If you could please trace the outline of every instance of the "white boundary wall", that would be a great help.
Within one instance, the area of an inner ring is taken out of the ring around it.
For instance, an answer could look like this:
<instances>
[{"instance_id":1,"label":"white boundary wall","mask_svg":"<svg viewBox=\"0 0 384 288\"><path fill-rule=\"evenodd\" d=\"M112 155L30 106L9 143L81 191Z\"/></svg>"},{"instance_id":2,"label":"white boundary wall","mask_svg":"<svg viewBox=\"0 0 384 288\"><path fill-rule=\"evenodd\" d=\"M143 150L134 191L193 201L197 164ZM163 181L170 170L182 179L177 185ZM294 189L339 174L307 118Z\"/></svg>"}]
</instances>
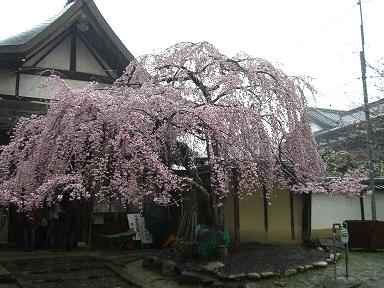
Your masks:
<instances>
[{"instance_id":1,"label":"white boundary wall","mask_svg":"<svg viewBox=\"0 0 384 288\"><path fill-rule=\"evenodd\" d=\"M339 195L327 196L329 195L312 194L311 221L311 226L312 230L317 229L330 229L333 223L340 223L346 220L361 220L360 201L358 197L352 198ZM384 192L376 192L376 208L377 220L384 221ZM364 196L365 220L371 220L371 201L370 196Z\"/></svg>"}]
</instances>

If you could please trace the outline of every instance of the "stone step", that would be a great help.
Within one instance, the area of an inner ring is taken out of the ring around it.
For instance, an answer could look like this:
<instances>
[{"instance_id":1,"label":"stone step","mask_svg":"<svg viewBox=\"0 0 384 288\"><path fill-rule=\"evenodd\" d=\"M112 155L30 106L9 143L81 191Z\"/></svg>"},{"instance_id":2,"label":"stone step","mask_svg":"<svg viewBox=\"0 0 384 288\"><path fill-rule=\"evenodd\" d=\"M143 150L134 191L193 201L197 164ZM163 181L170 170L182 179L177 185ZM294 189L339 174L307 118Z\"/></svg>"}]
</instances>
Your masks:
<instances>
[{"instance_id":1,"label":"stone step","mask_svg":"<svg viewBox=\"0 0 384 288\"><path fill-rule=\"evenodd\" d=\"M13 278L10 272L2 265L0 265L0 283L2 283L7 282L5 283L12 282L13 280Z\"/></svg>"}]
</instances>

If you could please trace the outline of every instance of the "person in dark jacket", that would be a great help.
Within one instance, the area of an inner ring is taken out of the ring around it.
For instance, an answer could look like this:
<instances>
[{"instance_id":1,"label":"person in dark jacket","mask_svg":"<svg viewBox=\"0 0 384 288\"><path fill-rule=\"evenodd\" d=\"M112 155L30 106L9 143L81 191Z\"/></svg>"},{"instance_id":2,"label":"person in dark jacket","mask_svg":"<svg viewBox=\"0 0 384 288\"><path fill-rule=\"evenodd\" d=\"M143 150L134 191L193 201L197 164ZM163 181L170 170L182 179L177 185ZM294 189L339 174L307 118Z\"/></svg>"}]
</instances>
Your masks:
<instances>
[{"instance_id":1,"label":"person in dark jacket","mask_svg":"<svg viewBox=\"0 0 384 288\"><path fill-rule=\"evenodd\" d=\"M37 230L40 225L42 217L42 213L41 213L40 209L33 211L30 215L26 215L24 229L24 250L27 251L31 251L35 249L36 247L36 236Z\"/></svg>"},{"instance_id":2,"label":"person in dark jacket","mask_svg":"<svg viewBox=\"0 0 384 288\"><path fill-rule=\"evenodd\" d=\"M144 202L144 209L143 214L145 221L145 228L152 234L153 240L153 248L162 248L165 241L165 237L166 237L168 233L169 215L166 207L161 206L157 204L153 201L148 200Z\"/></svg>"}]
</instances>

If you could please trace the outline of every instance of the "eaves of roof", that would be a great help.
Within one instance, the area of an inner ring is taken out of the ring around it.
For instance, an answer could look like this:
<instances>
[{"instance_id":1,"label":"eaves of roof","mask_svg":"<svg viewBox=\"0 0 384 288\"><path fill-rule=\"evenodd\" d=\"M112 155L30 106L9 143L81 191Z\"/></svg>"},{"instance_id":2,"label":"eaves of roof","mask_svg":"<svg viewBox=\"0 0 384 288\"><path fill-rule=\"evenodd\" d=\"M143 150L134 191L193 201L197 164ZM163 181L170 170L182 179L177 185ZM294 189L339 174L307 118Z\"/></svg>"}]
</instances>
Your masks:
<instances>
[{"instance_id":1,"label":"eaves of roof","mask_svg":"<svg viewBox=\"0 0 384 288\"><path fill-rule=\"evenodd\" d=\"M324 127L328 128L337 127L338 125L337 119L333 117L331 117L322 111L318 108L311 107L308 111L309 118L314 122L318 124L322 127L326 126Z\"/></svg>"},{"instance_id":2,"label":"eaves of roof","mask_svg":"<svg viewBox=\"0 0 384 288\"><path fill-rule=\"evenodd\" d=\"M63 8L57 15L29 30L16 35L13 35L0 41L0 54L22 54L28 51L43 41L62 27L62 25L73 17L76 17L76 13L78 13L83 6L88 8L94 17L113 43L127 60L128 62L134 59L133 55L129 51L113 31L104 18L93 1L91 0L77 0Z\"/></svg>"},{"instance_id":3,"label":"eaves of roof","mask_svg":"<svg viewBox=\"0 0 384 288\"><path fill-rule=\"evenodd\" d=\"M31 29L9 37L0 41L0 53L9 54L19 54L28 51L54 32L61 27L64 21L72 16L75 12L79 10L82 5L82 1L75 1L62 9L58 14L51 18L36 26Z\"/></svg>"},{"instance_id":4,"label":"eaves of roof","mask_svg":"<svg viewBox=\"0 0 384 288\"><path fill-rule=\"evenodd\" d=\"M348 127L365 121L365 115L364 106L361 106L354 109L347 111L339 111L341 112L340 116L340 120L337 126L330 127L326 129L321 130L314 133L316 138L328 136L336 133L343 130ZM371 115L371 119L374 119L380 116L384 116L384 99L380 99L380 100L369 103L368 106ZM315 107L310 109L316 109Z\"/></svg>"},{"instance_id":5,"label":"eaves of roof","mask_svg":"<svg viewBox=\"0 0 384 288\"><path fill-rule=\"evenodd\" d=\"M368 105L370 111L375 110L375 108L380 107L384 107L384 98L376 101L370 102ZM357 112L364 111L364 105L353 109L346 111L343 112L341 116L343 117L349 114L353 114Z\"/></svg>"}]
</instances>

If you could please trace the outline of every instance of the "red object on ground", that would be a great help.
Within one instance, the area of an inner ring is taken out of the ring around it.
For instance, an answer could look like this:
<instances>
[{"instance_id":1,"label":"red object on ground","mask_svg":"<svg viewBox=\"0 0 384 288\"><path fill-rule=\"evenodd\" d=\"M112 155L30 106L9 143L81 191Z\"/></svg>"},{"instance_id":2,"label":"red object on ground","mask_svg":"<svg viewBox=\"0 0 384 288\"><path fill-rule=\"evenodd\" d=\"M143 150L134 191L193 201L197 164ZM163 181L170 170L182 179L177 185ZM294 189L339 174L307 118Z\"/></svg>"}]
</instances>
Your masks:
<instances>
[{"instance_id":1,"label":"red object on ground","mask_svg":"<svg viewBox=\"0 0 384 288\"><path fill-rule=\"evenodd\" d=\"M133 250L134 248L134 242L132 241L128 241L127 244L127 250Z\"/></svg>"},{"instance_id":2,"label":"red object on ground","mask_svg":"<svg viewBox=\"0 0 384 288\"><path fill-rule=\"evenodd\" d=\"M164 244L163 246L164 248L168 247L173 244L176 240L176 236L172 234L167 238L167 239Z\"/></svg>"},{"instance_id":3,"label":"red object on ground","mask_svg":"<svg viewBox=\"0 0 384 288\"><path fill-rule=\"evenodd\" d=\"M370 250L379 249L384 249L384 221L360 220L348 220L344 222L348 223L349 239L349 248L361 248Z\"/></svg>"}]
</instances>

